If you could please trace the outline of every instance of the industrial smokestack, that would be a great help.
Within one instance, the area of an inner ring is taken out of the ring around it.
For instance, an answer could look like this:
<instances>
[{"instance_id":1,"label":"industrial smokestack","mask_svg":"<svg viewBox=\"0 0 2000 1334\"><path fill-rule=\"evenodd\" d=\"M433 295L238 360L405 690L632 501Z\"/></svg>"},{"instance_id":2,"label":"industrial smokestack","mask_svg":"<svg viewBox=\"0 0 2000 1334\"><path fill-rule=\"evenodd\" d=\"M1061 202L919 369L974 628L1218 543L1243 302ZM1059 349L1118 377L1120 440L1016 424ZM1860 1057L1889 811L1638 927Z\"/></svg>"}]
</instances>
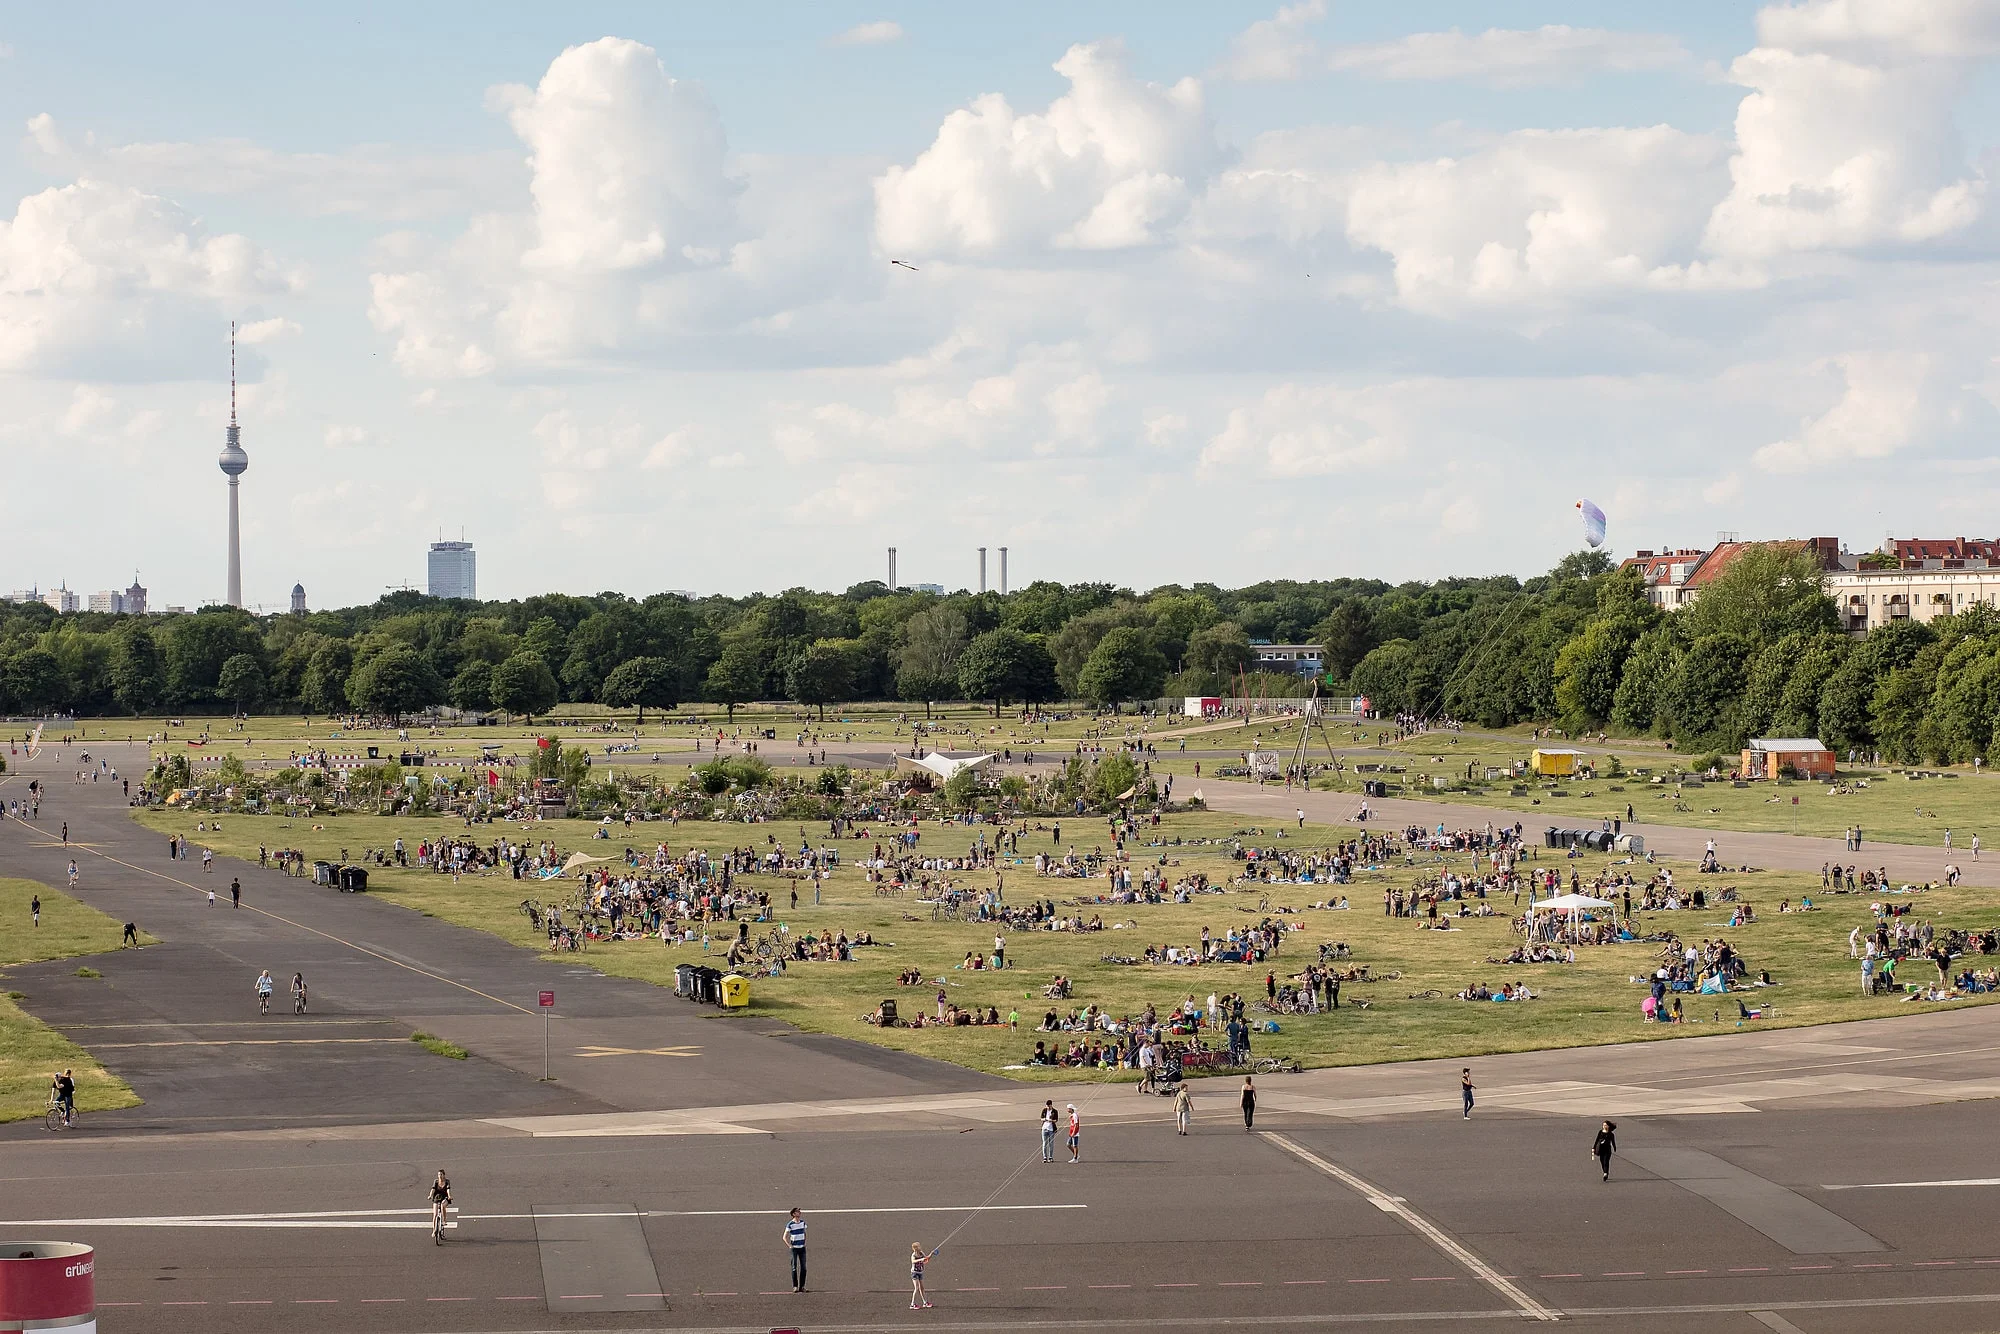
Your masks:
<instances>
[{"instance_id":1,"label":"industrial smokestack","mask_svg":"<svg viewBox=\"0 0 2000 1334\"><path fill-rule=\"evenodd\" d=\"M887 549L888 564L887 583L889 591L894 592L897 588L897 548L892 546Z\"/></svg>"},{"instance_id":2,"label":"industrial smokestack","mask_svg":"<svg viewBox=\"0 0 2000 1334\"><path fill-rule=\"evenodd\" d=\"M978 547L979 584L978 588L980 593L987 591L987 547Z\"/></svg>"},{"instance_id":3,"label":"industrial smokestack","mask_svg":"<svg viewBox=\"0 0 2000 1334\"><path fill-rule=\"evenodd\" d=\"M999 559L999 584L998 591L1003 597L1008 593L1008 549L1005 545L998 549Z\"/></svg>"}]
</instances>

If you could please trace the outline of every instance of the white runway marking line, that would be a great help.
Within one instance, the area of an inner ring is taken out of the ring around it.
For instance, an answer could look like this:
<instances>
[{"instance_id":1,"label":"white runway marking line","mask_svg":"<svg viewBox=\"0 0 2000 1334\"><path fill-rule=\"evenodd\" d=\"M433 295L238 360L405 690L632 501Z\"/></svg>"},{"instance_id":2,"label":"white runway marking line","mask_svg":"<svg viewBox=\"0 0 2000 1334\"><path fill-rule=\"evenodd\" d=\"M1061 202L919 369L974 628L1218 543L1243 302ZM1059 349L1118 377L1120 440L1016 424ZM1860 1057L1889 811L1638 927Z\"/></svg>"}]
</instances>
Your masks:
<instances>
[{"instance_id":1,"label":"white runway marking line","mask_svg":"<svg viewBox=\"0 0 2000 1334\"><path fill-rule=\"evenodd\" d=\"M1527 1319L1552 1322L1561 1319L1559 1312L1537 1301L1460 1243L1412 1209L1398 1197L1391 1196L1360 1177L1319 1156L1284 1135L1260 1131L1261 1137L1352 1189L1377 1208L1399 1216L1409 1226L1516 1307L1516 1313Z\"/></svg>"},{"instance_id":2,"label":"white runway marking line","mask_svg":"<svg viewBox=\"0 0 2000 1334\"><path fill-rule=\"evenodd\" d=\"M377 1210L364 1210L13 1220L0 1220L0 1228L165 1227L339 1229L429 1229L429 1208L389 1208ZM961 1204L925 1206L809 1208L814 1215L843 1215L957 1213L972 1207ZM786 1208L718 1210L641 1210L639 1218L786 1217ZM471 1222L531 1220L538 1215L528 1213L465 1214L455 1208L446 1226L451 1230ZM988 1205L985 1211L1051 1211L1088 1209L1085 1203ZM601 1218L634 1216L630 1210L612 1211L576 1211L539 1215L544 1218Z\"/></svg>"},{"instance_id":3,"label":"white runway marking line","mask_svg":"<svg viewBox=\"0 0 2000 1334\"><path fill-rule=\"evenodd\" d=\"M1985 1186L2000 1186L2000 1178L1975 1178L1971 1179L1838 1184L1822 1184L1821 1189L1831 1191L1874 1189Z\"/></svg>"}]
</instances>

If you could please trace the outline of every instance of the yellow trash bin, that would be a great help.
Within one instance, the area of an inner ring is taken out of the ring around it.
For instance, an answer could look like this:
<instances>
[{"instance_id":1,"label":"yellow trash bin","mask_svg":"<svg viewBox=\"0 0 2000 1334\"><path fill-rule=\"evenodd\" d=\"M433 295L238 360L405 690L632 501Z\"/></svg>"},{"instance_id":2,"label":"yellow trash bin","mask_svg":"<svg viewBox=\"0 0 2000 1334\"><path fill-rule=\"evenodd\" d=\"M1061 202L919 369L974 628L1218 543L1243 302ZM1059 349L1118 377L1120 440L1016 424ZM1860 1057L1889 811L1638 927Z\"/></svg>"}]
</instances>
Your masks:
<instances>
[{"instance_id":1,"label":"yellow trash bin","mask_svg":"<svg viewBox=\"0 0 2000 1334\"><path fill-rule=\"evenodd\" d=\"M734 973L723 976L721 983L722 1004L726 1008L746 1008L750 1002L750 988L749 979Z\"/></svg>"}]
</instances>

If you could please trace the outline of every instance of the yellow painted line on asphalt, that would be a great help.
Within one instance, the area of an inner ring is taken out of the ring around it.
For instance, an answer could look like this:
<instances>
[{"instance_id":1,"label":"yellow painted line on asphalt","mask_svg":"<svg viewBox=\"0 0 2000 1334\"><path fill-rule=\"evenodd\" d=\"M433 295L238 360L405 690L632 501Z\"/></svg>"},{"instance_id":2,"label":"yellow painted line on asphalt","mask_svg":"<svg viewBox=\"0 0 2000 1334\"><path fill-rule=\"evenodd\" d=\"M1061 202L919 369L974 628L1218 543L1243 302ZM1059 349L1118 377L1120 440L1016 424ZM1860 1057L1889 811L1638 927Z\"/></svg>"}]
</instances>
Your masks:
<instances>
[{"instance_id":1,"label":"yellow painted line on asphalt","mask_svg":"<svg viewBox=\"0 0 2000 1334\"><path fill-rule=\"evenodd\" d=\"M314 928L253 905L245 905L245 910L332 942L414 973L449 985L524 1015L535 1016L538 1011L508 1001L439 973L407 963L330 932ZM88 849L94 857L185 888L205 896L209 891L199 885L128 862L104 852Z\"/></svg>"}]
</instances>

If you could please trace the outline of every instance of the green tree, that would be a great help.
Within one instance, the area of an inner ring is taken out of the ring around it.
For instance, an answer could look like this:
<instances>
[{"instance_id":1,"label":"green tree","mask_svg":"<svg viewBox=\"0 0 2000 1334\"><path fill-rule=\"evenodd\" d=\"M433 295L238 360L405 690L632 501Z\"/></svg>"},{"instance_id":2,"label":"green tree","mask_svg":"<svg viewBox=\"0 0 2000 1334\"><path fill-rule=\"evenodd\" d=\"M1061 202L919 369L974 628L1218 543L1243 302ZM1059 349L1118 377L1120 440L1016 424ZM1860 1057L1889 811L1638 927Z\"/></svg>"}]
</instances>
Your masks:
<instances>
[{"instance_id":1,"label":"green tree","mask_svg":"<svg viewBox=\"0 0 2000 1334\"><path fill-rule=\"evenodd\" d=\"M1709 634L1729 634L1754 647L1795 633L1807 636L1840 629L1837 605L1823 590L1824 573L1818 561L1799 543L1769 542L1750 545L1705 586L1693 605L1676 614L1689 622L1685 629L1690 643Z\"/></svg>"},{"instance_id":2,"label":"green tree","mask_svg":"<svg viewBox=\"0 0 2000 1334\"><path fill-rule=\"evenodd\" d=\"M1354 694L1367 697L1374 712L1387 714L1421 711L1433 696L1436 677L1414 643L1406 639L1396 639L1381 645L1365 656L1350 672L1350 686Z\"/></svg>"},{"instance_id":3,"label":"green tree","mask_svg":"<svg viewBox=\"0 0 2000 1334\"><path fill-rule=\"evenodd\" d=\"M266 687L265 674L256 657L249 654L232 655L224 664L218 677L218 690L222 697L233 704L237 712L246 714L263 699Z\"/></svg>"},{"instance_id":4,"label":"green tree","mask_svg":"<svg viewBox=\"0 0 2000 1334\"><path fill-rule=\"evenodd\" d=\"M1215 623L1219 616L1215 603L1203 593L1157 592L1145 603L1145 611L1150 618L1155 644L1170 663L1178 663L1188 656L1190 641L1199 632Z\"/></svg>"},{"instance_id":5,"label":"green tree","mask_svg":"<svg viewBox=\"0 0 2000 1334\"><path fill-rule=\"evenodd\" d=\"M352 646L347 640L329 640L313 652L300 678L300 699L306 710L324 714L339 713L347 707L347 687L352 661Z\"/></svg>"},{"instance_id":6,"label":"green tree","mask_svg":"<svg viewBox=\"0 0 2000 1334\"><path fill-rule=\"evenodd\" d=\"M1090 791L1100 809L1109 809L1117 805L1126 792L1136 788L1140 777L1138 767L1130 755L1122 751L1109 753L1096 763L1090 779Z\"/></svg>"},{"instance_id":7,"label":"green tree","mask_svg":"<svg viewBox=\"0 0 2000 1334\"><path fill-rule=\"evenodd\" d=\"M644 709L649 706L662 710L673 709L680 701L680 674L675 664L661 657L634 657L618 665L604 679L600 692L601 701L614 708L637 707L638 721L642 725Z\"/></svg>"},{"instance_id":8,"label":"green tree","mask_svg":"<svg viewBox=\"0 0 2000 1334\"><path fill-rule=\"evenodd\" d=\"M1374 616L1367 602L1354 599L1339 604L1315 631L1315 638L1322 648L1325 670L1339 678L1346 679L1358 663L1378 645Z\"/></svg>"},{"instance_id":9,"label":"green tree","mask_svg":"<svg viewBox=\"0 0 2000 1334\"><path fill-rule=\"evenodd\" d=\"M1156 698L1168 672L1166 661L1146 631L1134 627L1122 626L1109 630L1099 641L1078 675L1077 684L1082 696L1095 703L1116 705L1126 699L1142 700Z\"/></svg>"},{"instance_id":10,"label":"green tree","mask_svg":"<svg viewBox=\"0 0 2000 1334\"><path fill-rule=\"evenodd\" d=\"M465 662L454 675L448 691L449 700L453 707L465 712L484 712L492 707L492 688L494 667L483 660L473 659Z\"/></svg>"},{"instance_id":11,"label":"green tree","mask_svg":"<svg viewBox=\"0 0 2000 1334\"><path fill-rule=\"evenodd\" d=\"M1664 734L1671 728L1671 718L1665 704L1666 689L1676 670L1681 652L1678 636L1670 625L1660 625L1642 635L1627 656L1614 697L1612 720L1621 730L1636 734L1651 732Z\"/></svg>"},{"instance_id":12,"label":"green tree","mask_svg":"<svg viewBox=\"0 0 2000 1334\"><path fill-rule=\"evenodd\" d=\"M958 688L958 664L969 642L966 616L951 604L941 604L911 616L903 624L903 642L896 659L896 686L900 699L924 703L928 718L932 701L948 696Z\"/></svg>"},{"instance_id":13,"label":"green tree","mask_svg":"<svg viewBox=\"0 0 2000 1334\"><path fill-rule=\"evenodd\" d=\"M736 705L750 702L758 698L762 688L765 672L763 657L758 644L745 638L726 642L720 655L710 666L705 677L702 696L708 701L725 704L731 723Z\"/></svg>"},{"instance_id":14,"label":"green tree","mask_svg":"<svg viewBox=\"0 0 2000 1334\"><path fill-rule=\"evenodd\" d=\"M498 708L530 719L549 710L557 702L558 690L553 673L539 653L524 648L494 669L491 676L491 694L493 702Z\"/></svg>"},{"instance_id":15,"label":"green tree","mask_svg":"<svg viewBox=\"0 0 2000 1334\"><path fill-rule=\"evenodd\" d=\"M787 690L790 698L801 704L817 707L819 716L823 721L826 704L852 697L857 641L821 639L815 641L794 660L787 674Z\"/></svg>"},{"instance_id":16,"label":"green tree","mask_svg":"<svg viewBox=\"0 0 2000 1334\"><path fill-rule=\"evenodd\" d=\"M942 790L942 796L947 809L961 811L969 809L975 804L979 790L978 779L970 768L962 768L946 781Z\"/></svg>"},{"instance_id":17,"label":"green tree","mask_svg":"<svg viewBox=\"0 0 2000 1334\"><path fill-rule=\"evenodd\" d=\"M1255 655L1248 636L1235 622L1226 621L1211 625L1195 633L1188 641L1186 661L1190 667L1225 681L1233 679L1240 670L1248 671L1255 665Z\"/></svg>"},{"instance_id":18,"label":"green tree","mask_svg":"<svg viewBox=\"0 0 2000 1334\"><path fill-rule=\"evenodd\" d=\"M1743 637L1727 633L1714 633L1694 639L1665 686L1664 701L1672 721L1674 738L1684 744L1713 744L1727 747L1740 746L1743 738L1734 708L1745 685L1750 645Z\"/></svg>"},{"instance_id":19,"label":"green tree","mask_svg":"<svg viewBox=\"0 0 2000 1334\"><path fill-rule=\"evenodd\" d=\"M216 702L217 685L223 664L231 657L244 652L261 658L262 640L248 614L234 608L206 608L196 614L171 617L166 625L166 677L165 704L176 709Z\"/></svg>"},{"instance_id":20,"label":"green tree","mask_svg":"<svg viewBox=\"0 0 2000 1334\"><path fill-rule=\"evenodd\" d=\"M1004 701L1018 700L1028 704L1055 699L1057 686L1053 659L1040 641L1021 630L1004 627L977 636L967 647L959 660L958 685L965 698L992 701L996 718Z\"/></svg>"},{"instance_id":21,"label":"green tree","mask_svg":"<svg viewBox=\"0 0 2000 1334\"><path fill-rule=\"evenodd\" d=\"M376 653L355 669L347 680L348 701L362 711L391 717L400 722L402 715L437 703L444 693L442 684L423 656L406 644L394 644Z\"/></svg>"},{"instance_id":22,"label":"green tree","mask_svg":"<svg viewBox=\"0 0 2000 1334\"><path fill-rule=\"evenodd\" d=\"M1555 702L1567 726L1575 728L1600 727L1611 719L1615 706L1616 693L1632 642L1630 626L1596 619L1562 647L1555 659Z\"/></svg>"},{"instance_id":23,"label":"green tree","mask_svg":"<svg viewBox=\"0 0 2000 1334\"><path fill-rule=\"evenodd\" d=\"M160 653L154 637L144 624L134 622L121 629L116 637L111 670L114 695L121 707L135 715L144 715L158 707L164 686L164 670Z\"/></svg>"},{"instance_id":24,"label":"green tree","mask_svg":"<svg viewBox=\"0 0 2000 1334\"><path fill-rule=\"evenodd\" d=\"M32 647L15 654L5 665L6 693L28 713L39 714L53 709L60 698L63 687L60 665L54 654L40 647Z\"/></svg>"},{"instance_id":25,"label":"green tree","mask_svg":"<svg viewBox=\"0 0 2000 1334\"><path fill-rule=\"evenodd\" d=\"M1821 738L1820 705L1827 684L1846 661L1850 646L1843 635L1835 634L1817 637L1806 645L1792 664L1770 724L1772 735Z\"/></svg>"}]
</instances>

